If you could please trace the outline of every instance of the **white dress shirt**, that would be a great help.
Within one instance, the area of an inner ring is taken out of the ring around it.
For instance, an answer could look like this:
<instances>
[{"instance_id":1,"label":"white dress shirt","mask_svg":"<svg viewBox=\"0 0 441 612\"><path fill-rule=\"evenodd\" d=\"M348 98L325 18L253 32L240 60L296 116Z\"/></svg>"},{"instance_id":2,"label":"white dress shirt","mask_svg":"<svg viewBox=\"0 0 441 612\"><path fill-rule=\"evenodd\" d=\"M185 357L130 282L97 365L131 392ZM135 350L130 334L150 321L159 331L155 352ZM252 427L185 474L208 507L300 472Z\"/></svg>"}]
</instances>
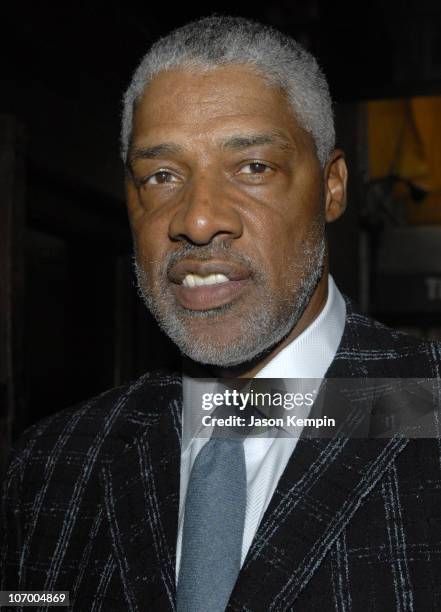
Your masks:
<instances>
[{"instance_id":1,"label":"white dress shirt","mask_svg":"<svg viewBox=\"0 0 441 612\"><path fill-rule=\"evenodd\" d=\"M345 302L330 274L328 280L328 294L325 306L313 322L297 337L256 374L256 378L309 378L322 379L334 358L342 336L345 324L346 310ZM243 563L261 520L274 492L278 482L297 443L298 437L250 437L244 440L244 447L247 477L247 502L242 547L241 565ZM193 437L186 424L190 421L189 414L192 404L189 400L197 380L184 374L183 381L183 428L180 479L180 496L176 561L176 581L179 573L186 493L191 471L195 458L209 438Z\"/></svg>"}]
</instances>

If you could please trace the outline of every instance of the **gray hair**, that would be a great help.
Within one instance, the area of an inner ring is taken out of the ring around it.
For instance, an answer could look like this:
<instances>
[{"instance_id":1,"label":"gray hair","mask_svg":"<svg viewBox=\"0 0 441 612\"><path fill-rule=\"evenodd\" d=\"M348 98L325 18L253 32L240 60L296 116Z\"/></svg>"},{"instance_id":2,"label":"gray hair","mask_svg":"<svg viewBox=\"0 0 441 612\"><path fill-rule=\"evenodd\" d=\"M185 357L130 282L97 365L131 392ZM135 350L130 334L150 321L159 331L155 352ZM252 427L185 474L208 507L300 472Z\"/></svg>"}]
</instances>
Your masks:
<instances>
[{"instance_id":1,"label":"gray hair","mask_svg":"<svg viewBox=\"0 0 441 612\"><path fill-rule=\"evenodd\" d=\"M314 138L318 160L324 167L335 145L335 135L332 104L326 79L314 57L293 39L270 27L239 17L211 16L188 24L173 31L157 41L143 58L134 73L123 100L121 139L121 155L125 163L131 138L133 114L136 103L153 77L160 72L177 67L207 69L233 64L247 64L256 68L271 85L282 88L286 93L299 123Z\"/></svg>"}]
</instances>

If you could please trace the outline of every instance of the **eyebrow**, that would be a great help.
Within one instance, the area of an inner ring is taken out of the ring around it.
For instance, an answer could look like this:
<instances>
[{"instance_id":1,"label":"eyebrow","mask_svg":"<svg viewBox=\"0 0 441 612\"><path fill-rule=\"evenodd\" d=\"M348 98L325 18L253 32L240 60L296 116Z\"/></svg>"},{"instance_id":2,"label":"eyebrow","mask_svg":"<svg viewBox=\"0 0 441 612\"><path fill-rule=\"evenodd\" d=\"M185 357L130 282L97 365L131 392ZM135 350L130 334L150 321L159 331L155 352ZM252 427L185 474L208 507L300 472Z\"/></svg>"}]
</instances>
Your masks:
<instances>
[{"instance_id":1,"label":"eyebrow","mask_svg":"<svg viewBox=\"0 0 441 612\"><path fill-rule=\"evenodd\" d=\"M239 151L245 149L255 146L268 145L275 145L284 150L291 150L295 149L294 143L281 133L277 132L267 132L269 133L249 134L241 134L235 135L223 141L221 147L224 149Z\"/></svg>"},{"instance_id":2,"label":"eyebrow","mask_svg":"<svg viewBox=\"0 0 441 612\"><path fill-rule=\"evenodd\" d=\"M182 152L183 148L175 143L163 143L148 147L138 147L133 149L129 152L128 161L129 165L133 161L137 159L154 159L168 156L169 155L175 155Z\"/></svg>"}]
</instances>

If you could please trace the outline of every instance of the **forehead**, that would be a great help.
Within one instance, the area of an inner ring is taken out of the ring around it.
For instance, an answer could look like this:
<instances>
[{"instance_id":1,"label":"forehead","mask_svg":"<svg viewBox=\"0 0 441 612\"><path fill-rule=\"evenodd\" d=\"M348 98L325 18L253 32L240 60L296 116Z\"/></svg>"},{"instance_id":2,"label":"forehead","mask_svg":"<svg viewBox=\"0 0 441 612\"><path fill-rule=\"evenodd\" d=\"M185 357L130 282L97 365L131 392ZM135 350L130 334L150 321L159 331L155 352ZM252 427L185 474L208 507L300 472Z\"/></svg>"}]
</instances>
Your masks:
<instances>
[{"instance_id":1,"label":"forehead","mask_svg":"<svg viewBox=\"0 0 441 612\"><path fill-rule=\"evenodd\" d=\"M301 128L285 95L281 90L269 84L264 77L251 68L242 66L230 66L201 71L181 68L165 71L154 77L137 103L134 114L132 141L132 145L151 143L165 138L200 140L227 137L239 129L243 131L276 131L295 141L296 145L312 146L312 138Z\"/></svg>"}]
</instances>

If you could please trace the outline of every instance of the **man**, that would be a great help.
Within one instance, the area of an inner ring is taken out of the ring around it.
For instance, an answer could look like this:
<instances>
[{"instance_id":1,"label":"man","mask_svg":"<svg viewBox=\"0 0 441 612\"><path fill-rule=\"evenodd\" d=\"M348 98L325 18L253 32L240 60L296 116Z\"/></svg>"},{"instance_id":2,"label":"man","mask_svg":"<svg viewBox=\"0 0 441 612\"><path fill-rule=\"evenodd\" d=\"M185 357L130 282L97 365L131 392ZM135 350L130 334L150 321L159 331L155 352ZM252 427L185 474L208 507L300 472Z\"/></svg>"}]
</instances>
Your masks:
<instances>
[{"instance_id":1,"label":"man","mask_svg":"<svg viewBox=\"0 0 441 612\"><path fill-rule=\"evenodd\" d=\"M440 376L441 347L414 339L357 314L329 277L324 228L345 211L346 167L342 151L335 150L332 111L326 82L314 59L296 43L277 32L242 19L214 17L185 26L155 44L136 70L124 100L122 151L127 170L127 202L135 246L137 279L147 306L184 354L183 371L173 374L156 372L37 424L24 435L12 459L5 487L4 589L68 590L74 610L365 610L436 610L441 606L440 441L412 440L398 436L373 439L252 437L224 444L189 431L192 393L200 378L371 378L436 377Z\"/></svg>"}]
</instances>

